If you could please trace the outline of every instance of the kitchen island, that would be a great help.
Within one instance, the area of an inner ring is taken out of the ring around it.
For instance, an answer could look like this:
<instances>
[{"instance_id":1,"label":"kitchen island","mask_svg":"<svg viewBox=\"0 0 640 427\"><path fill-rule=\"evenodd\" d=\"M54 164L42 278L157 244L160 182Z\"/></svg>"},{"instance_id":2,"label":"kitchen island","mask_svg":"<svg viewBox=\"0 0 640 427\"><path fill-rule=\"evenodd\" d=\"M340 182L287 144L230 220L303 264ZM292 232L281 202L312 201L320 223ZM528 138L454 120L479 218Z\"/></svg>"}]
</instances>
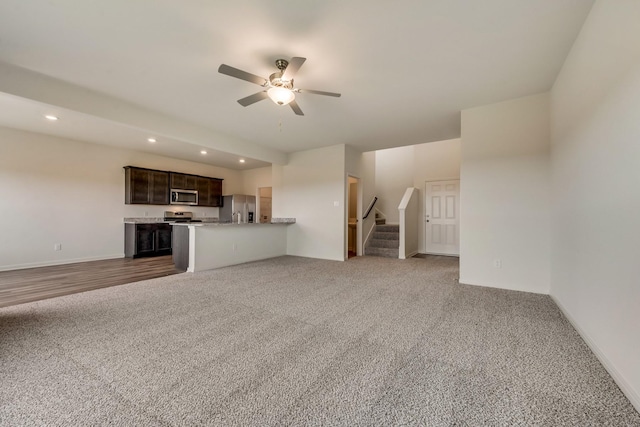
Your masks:
<instances>
[{"instance_id":1,"label":"kitchen island","mask_svg":"<svg viewBox=\"0 0 640 427\"><path fill-rule=\"evenodd\" d=\"M270 223L189 223L173 224L173 258L176 268L189 272L196 272L285 255L287 251L287 226L294 223L296 219L282 218L276 218Z\"/></svg>"}]
</instances>

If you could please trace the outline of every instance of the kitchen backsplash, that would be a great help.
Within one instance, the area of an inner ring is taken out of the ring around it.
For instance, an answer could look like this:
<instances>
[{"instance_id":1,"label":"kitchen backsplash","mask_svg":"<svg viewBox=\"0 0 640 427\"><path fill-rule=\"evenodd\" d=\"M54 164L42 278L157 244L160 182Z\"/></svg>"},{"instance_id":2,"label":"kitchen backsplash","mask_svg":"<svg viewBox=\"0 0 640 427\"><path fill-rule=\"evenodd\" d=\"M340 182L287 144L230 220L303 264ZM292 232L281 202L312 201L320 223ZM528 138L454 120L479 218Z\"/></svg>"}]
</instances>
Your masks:
<instances>
[{"instance_id":1,"label":"kitchen backsplash","mask_svg":"<svg viewBox=\"0 0 640 427\"><path fill-rule=\"evenodd\" d=\"M162 205L123 205L123 217L132 218L164 218L164 211L183 212L193 212L193 217L199 219L204 217L211 218L219 218L219 208L209 207L188 206L170 205L166 206Z\"/></svg>"}]
</instances>

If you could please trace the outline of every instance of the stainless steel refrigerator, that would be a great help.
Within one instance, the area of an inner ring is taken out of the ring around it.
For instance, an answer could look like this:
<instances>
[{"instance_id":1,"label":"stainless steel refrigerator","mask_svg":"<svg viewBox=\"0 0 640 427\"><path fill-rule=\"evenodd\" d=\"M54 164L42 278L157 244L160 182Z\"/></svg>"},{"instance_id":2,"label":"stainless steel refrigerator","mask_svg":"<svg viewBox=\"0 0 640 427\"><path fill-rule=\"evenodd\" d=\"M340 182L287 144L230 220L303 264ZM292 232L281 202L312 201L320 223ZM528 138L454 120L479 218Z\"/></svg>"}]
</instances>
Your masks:
<instances>
[{"instance_id":1,"label":"stainless steel refrigerator","mask_svg":"<svg viewBox=\"0 0 640 427\"><path fill-rule=\"evenodd\" d=\"M240 217L240 223L251 223L256 222L256 196L235 194L231 195L223 196L223 205L219 210L219 222L238 222L238 214Z\"/></svg>"}]
</instances>

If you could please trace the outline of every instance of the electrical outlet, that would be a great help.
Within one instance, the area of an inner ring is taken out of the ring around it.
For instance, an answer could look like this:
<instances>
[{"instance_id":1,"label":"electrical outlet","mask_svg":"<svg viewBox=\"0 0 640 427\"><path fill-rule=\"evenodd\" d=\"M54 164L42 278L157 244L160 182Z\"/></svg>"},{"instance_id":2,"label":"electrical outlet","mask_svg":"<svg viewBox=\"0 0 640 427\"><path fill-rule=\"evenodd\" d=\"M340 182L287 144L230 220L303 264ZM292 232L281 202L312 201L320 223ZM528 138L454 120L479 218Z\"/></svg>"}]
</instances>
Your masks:
<instances>
[{"instance_id":1,"label":"electrical outlet","mask_svg":"<svg viewBox=\"0 0 640 427\"><path fill-rule=\"evenodd\" d=\"M494 262L494 267L499 269L502 268L502 263L501 259L495 259Z\"/></svg>"},{"instance_id":2,"label":"electrical outlet","mask_svg":"<svg viewBox=\"0 0 640 427\"><path fill-rule=\"evenodd\" d=\"M54 245L54 251L60 251L62 250L62 246L61 243L57 243L55 244Z\"/></svg>"}]
</instances>

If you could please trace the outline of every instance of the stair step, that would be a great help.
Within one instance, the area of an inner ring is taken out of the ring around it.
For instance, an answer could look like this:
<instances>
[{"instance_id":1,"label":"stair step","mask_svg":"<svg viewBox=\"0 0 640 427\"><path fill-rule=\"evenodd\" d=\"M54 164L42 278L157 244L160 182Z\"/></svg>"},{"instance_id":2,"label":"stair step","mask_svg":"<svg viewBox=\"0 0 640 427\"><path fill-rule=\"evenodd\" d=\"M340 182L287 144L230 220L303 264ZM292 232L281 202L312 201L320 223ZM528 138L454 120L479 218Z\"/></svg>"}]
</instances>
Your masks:
<instances>
[{"instance_id":1,"label":"stair step","mask_svg":"<svg viewBox=\"0 0 640 427\"><path fill-rule=\"evenodd\" d=\"M399 248L391 249L393 248L365 248L365 255L369 255L376 256L391 258L398 258L399 254Z\"/></svg>"},{"instance_id":2,"label":"stair step","mask_svg":"<svg viewBox=\"0 0 640 427\"><path fill-rule=\"evenodd\" d=\"M392 232L399 233L399 225L389 224L386 224L382 225L377 225L375 231L384 232Z\"/></svg>"},{"instance_id":3,"label":"stair step","mask_svg":"<svg viewBox=\"0 0 640 427\"><path fill-rule=\"evenodd\" d=\"M399 240L399 233L389 232L384 232L374 231L373 235L372 236L373 239L384 240Z\"/></svg>"},{"instance_id":4,"label":"stair step","mask_svg":"<svg viewBox=\"0 0 640 427\"><path fill-rule=\"evenodd\" d=\"M367 244L367 247L378 248L399 248L399 240L397 239L381 239L371 238Z\"/></svg>"},{"instance_id":5,"label":"stair step","mask_svg":"<svg viewBox=\"0 0 640 427\"><path fill-rule=\"evenodd\" d=\"M376 219L375 223L377 224L375 225L383 225L387 222L386 221L385 219Z\"/></svg>"},{"instance_id":6,"label":"stair step","mask_svg":"<svg viewBox=\"0 0 640 427\"><path fill-rule=\"evenodd\" d=\"M365 255L377 256L391 258L399 258L399 225L395 224L380 224L376 221L377 224L371 238L367 243L365 249Z\"/></svg>"}]
</instances>

